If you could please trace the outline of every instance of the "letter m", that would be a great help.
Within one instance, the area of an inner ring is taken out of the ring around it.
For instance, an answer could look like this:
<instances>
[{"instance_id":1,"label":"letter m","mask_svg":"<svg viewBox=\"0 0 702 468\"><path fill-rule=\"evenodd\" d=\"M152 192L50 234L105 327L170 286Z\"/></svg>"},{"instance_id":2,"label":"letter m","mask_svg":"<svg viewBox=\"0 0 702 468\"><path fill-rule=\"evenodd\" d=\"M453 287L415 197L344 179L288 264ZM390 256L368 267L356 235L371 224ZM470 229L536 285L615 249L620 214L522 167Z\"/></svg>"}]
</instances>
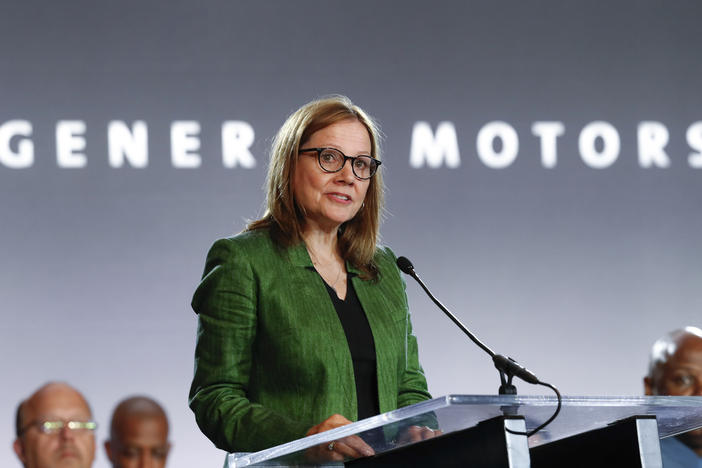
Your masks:
<instances>
[{"instance_id":1,"label":"letter m","mask_svg":"<svg viewBox=\"0 0 702 468\"><path fill-rule=\"evenodd\" d=\"M436 168L440 167L444 164L451 169L460 166L460 156L455 128L452 122L445 121L439 123L435 135L432 131L430 124L422 121L417 121L413 127L410 154L410 165L414 168L419 168L423 167L425 163L432 168Z\"/></svg>"}]
</instances>

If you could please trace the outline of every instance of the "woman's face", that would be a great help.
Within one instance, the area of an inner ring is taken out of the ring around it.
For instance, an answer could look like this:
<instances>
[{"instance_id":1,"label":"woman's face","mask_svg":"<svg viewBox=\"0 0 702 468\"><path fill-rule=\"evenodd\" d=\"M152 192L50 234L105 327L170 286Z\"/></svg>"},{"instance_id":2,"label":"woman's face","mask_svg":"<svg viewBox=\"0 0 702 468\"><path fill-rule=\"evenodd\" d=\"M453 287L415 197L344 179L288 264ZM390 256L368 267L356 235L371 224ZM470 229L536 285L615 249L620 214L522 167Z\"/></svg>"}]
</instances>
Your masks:
<instances>
[{"instance_id":1,"label":"woman's face","mask_svg":"<svg viewBox=\"0 0 702 468\"><path fill-rule=\"evenodd\" d=\"M357 179L352 171L351 161L347 161L339 172L331 173L324 172L319 165L316 152L306 152L298 154L298 160L293 177L293 193L298 204L303 208L306 215L306 228L318 228L324 230L335 230L343 223L353 218L360 208L364 200L370 181ZM371 155L371 141L366 127L355 119L348 119L330 125L312 134L308 141L302 143L300 148L335 148L348 156Z\"/></svg>"}]
</instances>

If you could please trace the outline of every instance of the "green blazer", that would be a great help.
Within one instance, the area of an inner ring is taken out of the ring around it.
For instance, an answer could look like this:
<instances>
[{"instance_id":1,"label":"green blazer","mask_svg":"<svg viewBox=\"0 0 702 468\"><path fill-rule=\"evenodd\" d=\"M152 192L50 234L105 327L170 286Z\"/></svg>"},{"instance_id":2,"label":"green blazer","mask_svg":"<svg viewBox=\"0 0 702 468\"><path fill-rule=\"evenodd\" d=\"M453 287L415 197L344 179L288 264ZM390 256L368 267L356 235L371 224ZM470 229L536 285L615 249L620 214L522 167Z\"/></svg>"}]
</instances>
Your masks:
<instances>
[{"instance_id":1,"label":"green blazer","mask_svg":"<svg viewBox=\"0 0 702 468\"><path fill-rule=\"evenodd\" d=\"M322 279L315 271L303 243L285 250L276 246L266 230L259 230L216 241L208 253L204 274L192 300L192 307L198 315L198 325L194 376L188 401L200 428L219 448L231 452L257 451L302 437L311 428L336 412L351 420L357 420L357 402L352 361L344 331ZM361 281L358 270L347 264L355 290L369 321L376 347L379 409L384 412L430 399L425 377L418 361L417 343L411 328L404 282L395 263L396 258L388 248L377 250L375 258L379 272L377 280Z\"/></svg>"}]
</instances>

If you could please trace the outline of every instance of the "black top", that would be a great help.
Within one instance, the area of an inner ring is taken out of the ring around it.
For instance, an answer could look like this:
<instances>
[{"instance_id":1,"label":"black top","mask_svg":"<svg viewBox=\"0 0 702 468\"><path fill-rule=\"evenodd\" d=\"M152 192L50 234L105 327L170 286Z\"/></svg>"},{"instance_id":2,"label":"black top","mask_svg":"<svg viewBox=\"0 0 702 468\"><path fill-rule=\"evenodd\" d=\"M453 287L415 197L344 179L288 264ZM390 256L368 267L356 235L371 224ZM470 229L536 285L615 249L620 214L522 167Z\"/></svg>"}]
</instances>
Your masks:
<instances>
[{"instance_id":1,"label":"black top","mask_svg":"<svg viewBox=\"0 0 702 468\"><path fill-rule=\"evenodd\" d=\"M380 414L379 406L378 387L376 368L376 358L374 340L369 323L353 287L351 279L353 273L347 273L347 292L345 300L340 300L335 291L324 281L326 287L340 320L346 336L352 358L356 388L358 412L358 420L363 419Z\"/></svg>"}]
</instances>

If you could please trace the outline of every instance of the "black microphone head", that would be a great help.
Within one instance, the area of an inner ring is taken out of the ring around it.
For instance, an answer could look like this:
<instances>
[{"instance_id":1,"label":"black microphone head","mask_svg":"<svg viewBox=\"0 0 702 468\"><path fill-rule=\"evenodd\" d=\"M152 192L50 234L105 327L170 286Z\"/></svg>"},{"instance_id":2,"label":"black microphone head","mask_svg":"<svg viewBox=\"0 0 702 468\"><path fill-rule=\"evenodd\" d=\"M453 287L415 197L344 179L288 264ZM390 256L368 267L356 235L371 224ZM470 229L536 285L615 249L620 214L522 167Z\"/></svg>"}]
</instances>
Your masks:
<instances>
[{"instance_id":1,"label":"black microphone head","mask_svg":"<svg viewBox=\"0 0 702 468\"><path fill-rule=\"evenodd\" d=\"M409 275L413 275L414 273L414 268L412 262L407 258L403 256L399 256L401 257L397 258L396 263L399 269L404 273Z\"/></svg>"}]
</instances>

